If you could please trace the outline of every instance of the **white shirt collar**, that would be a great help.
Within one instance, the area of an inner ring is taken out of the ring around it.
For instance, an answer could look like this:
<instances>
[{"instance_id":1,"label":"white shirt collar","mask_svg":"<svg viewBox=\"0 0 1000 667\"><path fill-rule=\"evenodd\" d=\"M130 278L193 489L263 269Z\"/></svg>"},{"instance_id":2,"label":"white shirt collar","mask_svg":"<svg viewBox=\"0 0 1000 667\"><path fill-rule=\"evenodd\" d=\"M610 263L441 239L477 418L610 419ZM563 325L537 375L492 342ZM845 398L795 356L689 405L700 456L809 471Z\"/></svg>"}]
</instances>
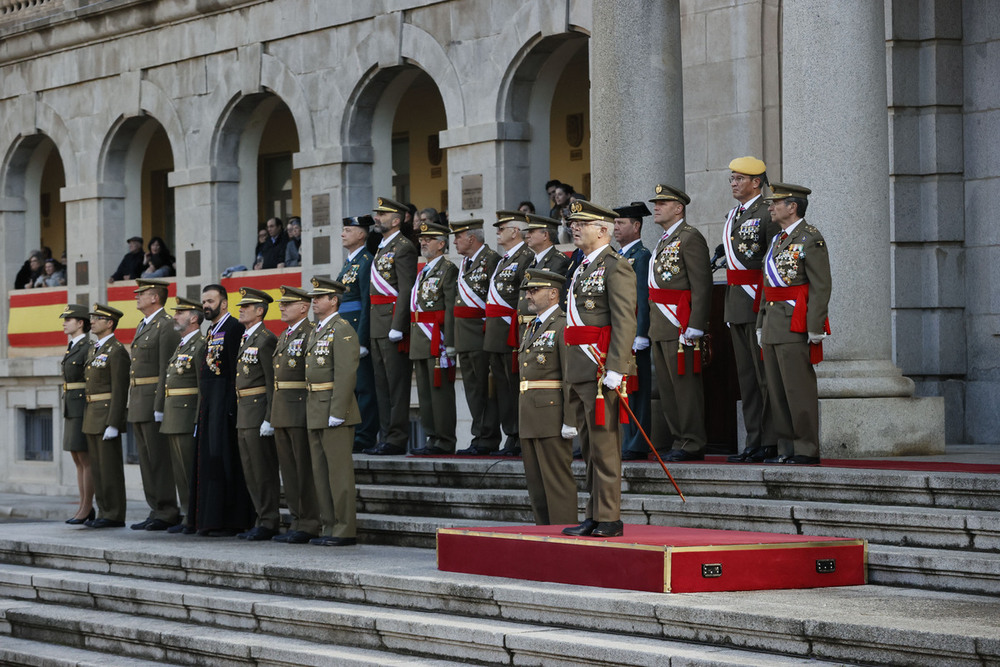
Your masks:
<instances>
[{"instance_id":1,"label":"white shirt collar","mask_svg":"<svg viewBox=\"0 0 1000 667\"><path fill-rule=\"evenodd\" d=\"M746 210L758 199L763 195L758 194L746 202L741 204L738 203L737 208L741 207Z\"/></svg>"},{"instance_id":2,"label":"white shirt collar","mask_svg":"<svg viewBox=\"0 0 1000 667\"><path fill-rule=\"evenodd\" d=\"M620 251L621 254L625 254L628 250L630 248L641 241L641 239L636 239L622 247Z\"/></svg>"},{"instance_id":3,"label":"white shirt collar","mask_svg":"<svg viewBox=\"0 0 1000 667\"><path fill-rule=\"evenodd\" d=\"M154 317L160 312L164 310L162 307L156 311L148 316L144 318L144 321L145 325L149 325Z\"/></svg>"},{"instance_id":4,"label":"white shirt collar","mask_svg":"<svg viewBox=\"0 0 1000 667\"><path fill-rule=\"evenodd\" d=\"M474 261L483 250L486 247L485 244L481 244L477 250L469 260Z\"/></svg>"},{"instance_id":5,"label":"white shirt collar","mask_svg":"<svg viewBox=\"0 0 1000 667\"><path fill-rule=\"evenodd\" d=\"M291 333L295 331L301 323L305 321L308 318L302 318L297 322L289 326L288 325L287 332Z\"/></svg>"},{"instance_id":6,"label":"white shirt collar","mask_svg":"<svg viewBox=\"0 0 1000 667\"><path fill-rule=\"evenodd\" d=\"M244 340L250 337L264 322L260 321L244 331L243 338Z\"/></svg>"},{"instance_id":7,"label":"white shirt collar","mask_svg":"<svg viewBox=\"0 0 1000 667\"><path fill-rule=\"evenodd\" d=\"M187 334L182 337L180 341L180 346L186 345L194 335L200 332L200 330L196 328Z\"/></svg>"},{"instance_id":8,"label":"white shirt collar","mask_svg":"<svg viewBox=\"0 0 1000 667\"><path fill-rule=\"evenodd\" d=\"M422 274L426 274L435 266L437 262L443 258L443 255L439 255L439 256L427 262L422 270Z\"/></svg>"},{"instance_id":9,"label":"white shirt collar","mask_svg":"<svg viewBox=\"0 0 1000 667\"><path fill-rule=\"evenodd\" d=\"M86 333L82 333L77 336L71 339L70 343L75 346L80 340L84 339L87 335Z\"/></svg>"},{"instance_id":10,"label":"white shirt collar","mask_svg":"<svg viewBox=\"0 0 1000 667\"><path fill-rule=\"evenodd\" d=\"M805 219L799 218L798 220L782 231L784 231L789 237L793 233L794 229Z\"/></svg>"},{"instance_id":11,"label":"white shirt collar","mask_svg":"<svg viewBox=\"0 0 1000 667\"><path fill-rule=\"evenodd\" d=\"M609 243L603 245L591 253L587 255L586 259L589 263L595 261L597 257L605 248L609 247Z\"/></svg>"},{"instance_id":12,"label":"white shirt collar","mask_svg":"<svg viewBox=\"0 0 1000 667\"><path fill-rule=\"evenodd\" d=\"M518 251L524 244L524 241L522 241L515 246L514 246L508 250L504 251L502 254L503 257L508 257L508 258Z\"/></svg>"},{"instance_id":13,"label":"white shirt collar","mask_svg":"<svg viewBox=\"0 0 1000 667\"><path fill-rule=\"evenodd\" d=\"M535 254L534 258L536 263L540 264L548 253L555 246L550 246L540 252Z\"/></svg>"},{"instance_id":14,"label":"white shirt collar","mask_svg":"<svg viewBox=\"0 0 1000 667\"><path fill-rule=\"evenodd\" d=\"M352 261L366 246L363 244L357 248L349 253L347 257L347 261Z\"/></svg>"},{"instance_id":15,"label":"white shirt collar","mask_svg":"<svg viewBox=\"0 0 1000 667\"><path fill-rule=\"evenodd\" d=\"M401 232L398 230L392 234L388 237L382 239L379 244L379 249L383 248L392 242L392 240Z\"/></svg>"},{"instance_id":16,"label":"white shirt collar","mask_svg":"<svg viewBox=\"0 0 1000 667\"><path fill-rule=\"evenodd\" d=\"M326 325L332 318L338 314L338 311L335 311L322 320L317 323L316 328L317 331Z\"/></svg>"},{"instance_id":17,"label":"white shirt collar","mask_svg":"<svg viewBox=\"0 0 1000 667\"><path fill-rule=\"evenodd\" d=\"M669 228L665 232L662 238L665 239L675 232L674 231L684 222L684 218L682 218Z\"/></svg>"},{"instance_id":18,"label":"white shirt collar","mask_svg":"<svg viewBox=\"0 0 1000 667\"><path fill-rule=\"evenodd\" d=\"M537 319L541 322L546 321L553 312L560 306L558 302L551 306L544 312L537 316Z\"/></svg>"},{"instance_id":19,"label":"white shirt collar","mask_svg":"<svg viewBox=\"0 0 1000 667\"><path fill-rule=\"evenodd\" d=\"M113 337L115 332L111 332L106 336L102 338L97 341L96 346L98 349L103 346L103 344Z\"/></svg>"}]
</instances>

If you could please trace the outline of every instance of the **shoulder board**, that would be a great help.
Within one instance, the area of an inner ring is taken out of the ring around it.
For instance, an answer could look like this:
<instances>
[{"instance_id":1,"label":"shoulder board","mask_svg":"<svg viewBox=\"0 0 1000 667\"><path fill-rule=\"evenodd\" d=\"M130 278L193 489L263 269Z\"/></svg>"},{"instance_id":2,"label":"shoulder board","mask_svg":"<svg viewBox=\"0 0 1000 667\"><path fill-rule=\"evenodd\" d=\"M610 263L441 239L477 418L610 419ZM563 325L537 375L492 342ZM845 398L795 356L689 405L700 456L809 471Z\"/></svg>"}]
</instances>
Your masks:
<instances>
[{"instance_id":1,"label":"shoulder board","mask_svg":"<svg viewBox=\"0 0 1000 667\"><path fill-rule=\"evenodd\" d=\"M816 234L820 231L815 227L810 224L806 223L804 225L804 230L811 234Z\"/></svg>"},{"instance_id":2,"label":"shoulder board","mask_svg":"<svg viewBox=\"0 0 1000 667\"><path fill-rule=\"evenodd\" d=\"M612 251L604 255L604 260L623 261L627 261L625 257L621 255L617 252Z\"/></svg>"}]
</instances>

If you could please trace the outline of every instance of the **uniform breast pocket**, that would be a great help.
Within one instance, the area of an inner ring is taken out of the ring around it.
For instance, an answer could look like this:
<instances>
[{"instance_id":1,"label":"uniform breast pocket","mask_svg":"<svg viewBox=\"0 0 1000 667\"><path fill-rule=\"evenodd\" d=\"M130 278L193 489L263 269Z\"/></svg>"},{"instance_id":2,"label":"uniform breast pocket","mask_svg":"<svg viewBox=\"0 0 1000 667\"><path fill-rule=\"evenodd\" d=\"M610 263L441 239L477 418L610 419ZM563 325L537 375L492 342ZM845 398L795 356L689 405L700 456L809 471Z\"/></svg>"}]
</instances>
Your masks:
<instances>
[{"instance_id":1,"label":"uniform breast pocket","mask_svg":"<svg viewBox=\"0 0 1000 667\"><path fill-rule=\"evenodd\" d=\"M533 403L534 407L541 408L556 406L561 406L563 402L562 393L557 390L534 390Z\"/></svg>"},{"instance_id":2,"label":"uniform breast pocket","mask_svg":"<svg viewBox=\"0 0 1000 667\"><path fill-rule=\"evenodd\" d=\"M147 342L141 342L132 346L132 354L136 361L137 362L144 362L153 361L155 358L155 352L156 348L151 344Z\"/></svg>"}]
</instances>

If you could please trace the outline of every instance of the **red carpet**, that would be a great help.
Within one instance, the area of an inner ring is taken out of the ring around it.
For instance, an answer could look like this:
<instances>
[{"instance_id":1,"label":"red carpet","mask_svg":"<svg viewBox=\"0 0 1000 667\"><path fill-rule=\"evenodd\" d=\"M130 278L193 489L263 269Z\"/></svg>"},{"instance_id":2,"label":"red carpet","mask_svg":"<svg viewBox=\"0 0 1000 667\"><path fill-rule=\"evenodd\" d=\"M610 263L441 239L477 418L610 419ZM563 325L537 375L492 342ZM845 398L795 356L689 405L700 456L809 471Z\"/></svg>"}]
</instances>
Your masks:
<instances>
[{"instance_id":1,"label":"red carpet","mask_svg":"<svg viewBox=\"0 0 1000 667\"><path fill-rule=\"evenodd\" d=\"M471 528L439 529L437 533L438 569L445 571L612 588L658 592L701 592L808 588L866 584L867 544L864 540L765 533L640 525L626 525L624 537L607 539L562 536L562 526L520 526L505 528Z\"/></svg>"}]
</instances>

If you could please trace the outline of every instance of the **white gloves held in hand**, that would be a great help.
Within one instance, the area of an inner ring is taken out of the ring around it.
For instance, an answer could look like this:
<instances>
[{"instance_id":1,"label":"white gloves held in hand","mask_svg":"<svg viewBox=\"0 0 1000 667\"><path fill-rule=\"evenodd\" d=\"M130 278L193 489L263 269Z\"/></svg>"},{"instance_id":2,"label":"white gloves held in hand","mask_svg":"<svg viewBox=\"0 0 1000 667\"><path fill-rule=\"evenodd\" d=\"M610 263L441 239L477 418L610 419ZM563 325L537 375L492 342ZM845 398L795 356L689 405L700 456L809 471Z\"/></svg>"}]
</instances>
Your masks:
<instances>
[{"instance_id":1,"label":"white gloves held in hand","mask_svg":"<svg viewBox=\"0 0 1000 667\"><path fill-rule=\"evenodd\" d=\"M388 334L388 337L391 342L398 342L402 341L403 337L403 333L395 329L391 329Z\"/></svg>"},{"instance_id":2,"label":"white gloves held in hand","mask_svg":"<svg viewBox=\"0 0 1000 667\"><path fill-rule=\"evenodd\" d=\"M641 351L649 348L650 344L650 338L641 336L635 336L632 348L635 351Z\"/></svg>"},{"instance_id":3,"label":"white gloves held in hand","mask_svg":"<svg viewBox=\"0 0 1000 667\"><path fill-rule=\"evenodd\" d=\"M578 435L578 431L576 427L571 426L563 424L561 430L561 438L568 440L572 439Z\"/></svg>"},{"instance_id":4,"label":"white gloves held in hand","mask_svg":"<svg viewBox=\"0 0 1000 667\"><path fill-rule=\"evenodd\" d=\"M346 420L330 416L328 422L329 427L337 427L343 424Z\"/></svg>"},{"instance_id":5,"label":"white gloves held in hand","mask_svg":"<svg viewBox=\"0 0 1000 667\"><path fill-rule=\"evenodd\" d=\"M604 386L613 390L619 388L623 378L622 374L613 371L607 370L603 379Z\"/></svg>"},{"instance_id":6,"label":"white gloves held in hand","mask_svg":"<svg viewBox=\"0 0 1000 667\"><path fill-rule=\"evenodd\" d=\"M262 422L259 433L261 437L273 436L274 432L274 429L269 422L265 420Z\"/></svg>"},{"instance_id":7,"label":"white gloves held in hand","mask_svg":"<svg viewBox=\"0 0 1000 667\"><path fill-rule=\"evenodd\" d=\"M113 426L107 426L104 432L102 439L105 440L110 440L118 437L119 433L118 429Z\"/></svg>"},{"instance_id":8,"label":"white gloves held in hand","mask_svg":"<svg viewBox=\"0 0 1000 667\"><path fill-rule=\"evenodd\" d=\"M164 413L160 411L154 411L154 420L156 423L160 423L163 421L164 417Z\"/></svg>"}]
</instances>

